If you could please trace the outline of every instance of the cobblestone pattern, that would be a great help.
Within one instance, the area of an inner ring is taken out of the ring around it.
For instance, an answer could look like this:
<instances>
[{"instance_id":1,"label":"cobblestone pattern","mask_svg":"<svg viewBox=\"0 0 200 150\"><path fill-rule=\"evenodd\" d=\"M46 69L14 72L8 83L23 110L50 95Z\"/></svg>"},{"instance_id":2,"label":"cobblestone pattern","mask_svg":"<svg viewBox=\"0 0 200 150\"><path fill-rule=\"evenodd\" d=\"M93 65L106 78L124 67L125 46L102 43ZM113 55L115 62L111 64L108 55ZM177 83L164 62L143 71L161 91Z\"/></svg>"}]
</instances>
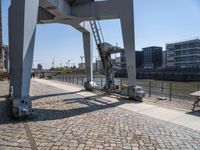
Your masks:
<instances>
[{"instance_id":1,"label":"cobblestone pattern","mask_svg":"<svg viewBox=\"0 0 200 150\"><path fill-rule=\"evenodd\" d=\"M26 150L30 149L30 145L27 137L24 128L23 124L16 121L12 120L10 116L9 109L8 105L5 100L8 95L8 81L1 81L0 84L0 150L22 150L20 149Z\"/></svg>"},{"instance_id":2,"label":"cobblestone pattern","mask_svg":"<svg viewBox=\"0 0 200 150\"><path fill-rule=\"evenodd\" d=\"M179 109L183 109L189 111L191 111L192 110L195 99L195 98L192 100L184 100L172 98L171 102L168 97L167 99L166 97L166 100L160 100L157 98L161 96L152 95L151 98L150 96L149 98L147 93L147 97L144 98L144 102L149 103L156 105L165 106L171 108ZM197 111L200 111L200 107L195 107L196 112Z\"/></svg>"},{"instance_id":3,"label":"cobblestone pattern","mask_svg":"<svg viewBox=\"0 0 200 150\"><path fill-rule=\"evenodd\" d=\"M27 124L29 125L33 137L36 143L38 149L67 149L71 150L80 149L90 150L97 149L101 150L105 149L110 150L114 149L118 150L123 149L139 149L143 150L150 149L173 149L177 150L182 149L191 149L200 150L200 132L195 131L187 128L163 121L155 119L129 111L116 107L117 106L129 101L121 101L110 104L110 102L104 100L100 97L91 97L85 98L75 93L68 93L65 91L49 86L40 84L36 82L32 83L31 93L33 96L33 115L31 119ZM6 123L0 123L0 149L6 149L5 145L2 144L2 136L4 132L8 133L6 136L12 138L7 145L11 146L11 144L17 141L24 140L23 143L25 149L30 147L27 141L27 137L25 136L25 132L21 123L10 124Z\"/></svg>"}]
</instances>

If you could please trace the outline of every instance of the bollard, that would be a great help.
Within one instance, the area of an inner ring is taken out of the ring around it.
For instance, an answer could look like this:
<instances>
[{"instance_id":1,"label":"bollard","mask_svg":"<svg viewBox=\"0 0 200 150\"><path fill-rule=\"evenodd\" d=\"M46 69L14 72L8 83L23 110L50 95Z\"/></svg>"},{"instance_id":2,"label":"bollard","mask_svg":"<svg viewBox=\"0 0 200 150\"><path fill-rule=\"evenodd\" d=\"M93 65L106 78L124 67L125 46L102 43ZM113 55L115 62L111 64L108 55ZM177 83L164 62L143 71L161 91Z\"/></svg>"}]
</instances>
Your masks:
<instances>
[{"instance_id":1,"label":"bollard","mask_svg":"<svg viewBox=\"0 0 200 150\"><path fill-rule=\"evenodd\" d=\"M74 82L74 75L73 77L73 84Z\"/></svg>"},{"instance_id":2,"label":"bollard","mask_svg":"<svg viewBox=\"0 0 200 150\"><path fill-rule=\"evenodd\" d=\"M101 88L103 85L103 80L101 76Z\"/></svg>"},{"instance_id":3,"label":"bollard","mask_svg":"<svg viewBox=\"0 0 200 150\"><path fill-rule=\"evenodd\" d=\"M78 84L78 75L77 77L77 86Z\"/></svg>"},{"instance_id":4,"label":"bollard","mask_svg":"<svg viewBox=\"0 0 200 150\"><path fill-rule=\"evenodd\" d=\"M151 81L149 81L149 97L151 97Z\"/></svg>"}]
</instances>

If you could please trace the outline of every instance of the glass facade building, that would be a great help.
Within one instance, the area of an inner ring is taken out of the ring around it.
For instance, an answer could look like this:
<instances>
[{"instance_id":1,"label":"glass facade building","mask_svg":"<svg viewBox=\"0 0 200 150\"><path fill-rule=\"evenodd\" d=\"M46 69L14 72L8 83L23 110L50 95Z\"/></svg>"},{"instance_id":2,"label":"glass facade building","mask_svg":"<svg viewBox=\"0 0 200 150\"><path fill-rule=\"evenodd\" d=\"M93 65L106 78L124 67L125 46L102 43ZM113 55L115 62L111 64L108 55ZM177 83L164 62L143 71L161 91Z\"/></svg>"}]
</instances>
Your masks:
<instances>
[{"instance_id":1,"label":"glass facade building","mask_svg":"<svg viewBox=\"0 0 200 150\"><path fill-rule=\"evenodd\" d=\"M151 47L147 47L142 49L143 51L143 62L144 60L143 67L145 69L154 69L158 68L162 66L162 47L153 46Z\"/></svg>"}]
</instances>

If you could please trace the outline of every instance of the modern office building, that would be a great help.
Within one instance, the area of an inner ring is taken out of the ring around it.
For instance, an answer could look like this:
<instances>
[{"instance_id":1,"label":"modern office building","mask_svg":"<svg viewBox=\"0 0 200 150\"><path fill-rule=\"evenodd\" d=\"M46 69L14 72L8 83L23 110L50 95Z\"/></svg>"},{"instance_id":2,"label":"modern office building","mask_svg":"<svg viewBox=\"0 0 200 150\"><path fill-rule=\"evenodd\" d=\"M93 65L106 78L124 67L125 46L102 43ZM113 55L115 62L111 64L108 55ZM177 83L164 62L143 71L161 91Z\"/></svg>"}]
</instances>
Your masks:
<instances>
[{"instance_id":1,"label":"modern office building","mask_svg":"<svg viewBox=\"0 0 200 150\"><path fill-rule=\"evenodd\" d=\"M143 62L144 60L143 67L145 69L155 69L161 67L162 67L162 47L154 46L150 46L152 47L147 47L142 49L143 51L143 60L144 58Z\"/></svg>"},{"instance_id":2,"label":"modern office building","mask_svg":"<svg viewBox=\"0 0 200 150\"><path fill-rule=\"evenodd\" d=\"M136 68L142 68L142 66L144 62L144 52L142 51L136 51Z\"/></svg>"},{"instance_id":3,"label":"modern office building","mask_svg":"<svg viewBox=\"0 0 200 150\"><path fill-rule=\"evenodd\" d=\"M166 44L167 54L167 67L172 68L200 68L200 39L193 39L193 40L178 42L176 43Z\"/></svg>"},{"instance_id":4,"label":"modern office building","mask_svg":"<svg viewBox=\"0 0 200 150\"><path fill-rule=\"evenodd\" d=\"M162 51L162 68L166 68L167 66L167 51Z\"/></svg>"},{"instance_id":5,"label":"modern office building","mask_svg":"<svg viewBox=\"0 0 200 150\"><path fill-rule=\"evenodd\" d=\"M143 56L143 51L135 51L136 53L135 52L136 56L136 68L141 68L143 63L143 59L144 61ZM126 69L126 60L125 53L121 53L120 55L121 61L121 69L124 70Z\"/></svg>"},{"instance_id":6,"label":"modern office building","mask_svg":"<svg viewBox=\"0 0 200 150\"><path fill-rule=\"evenodd\" d=\"M103 69L103 68L101 60L96 60L94 64L93 62L93 71L102 71ZM84 63L79 63L78 66L79 69L86 69L86 64Z\"/></svg>"},{"instance_id":7,"label":"modern office building","mask_svg":"<svg viewBox=\"0 0 200 150\"><path fill-rule=\"evenodd\" d=\"M79 69L86 69L86 64L84 63L79 63Z\"/></svg>"}]
</instances>

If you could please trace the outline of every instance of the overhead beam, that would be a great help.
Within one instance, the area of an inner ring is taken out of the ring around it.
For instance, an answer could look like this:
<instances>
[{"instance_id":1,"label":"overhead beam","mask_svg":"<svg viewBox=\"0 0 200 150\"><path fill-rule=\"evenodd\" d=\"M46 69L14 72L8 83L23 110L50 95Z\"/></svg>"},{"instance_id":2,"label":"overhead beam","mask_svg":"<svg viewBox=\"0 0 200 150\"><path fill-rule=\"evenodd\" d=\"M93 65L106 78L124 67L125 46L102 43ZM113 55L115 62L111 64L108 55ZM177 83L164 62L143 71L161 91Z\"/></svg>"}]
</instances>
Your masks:
<instances>
[{"instance_id":1,"label":"overhead beam","mask_svg":"<svg viewBox=\"0 0 200 150\"><path fill-rule=\"evenodd\" d=\"M107 1L102 1L90 2L83 5L72 6L72 10L71 15L73 16L77 16L81 18L81 17L85 19L95 18L98 19L116 19L120 17L120 12L119 10L121 5L123 5L122 1L120 0L111 0Z\"/></svg>"}]
</instances>

